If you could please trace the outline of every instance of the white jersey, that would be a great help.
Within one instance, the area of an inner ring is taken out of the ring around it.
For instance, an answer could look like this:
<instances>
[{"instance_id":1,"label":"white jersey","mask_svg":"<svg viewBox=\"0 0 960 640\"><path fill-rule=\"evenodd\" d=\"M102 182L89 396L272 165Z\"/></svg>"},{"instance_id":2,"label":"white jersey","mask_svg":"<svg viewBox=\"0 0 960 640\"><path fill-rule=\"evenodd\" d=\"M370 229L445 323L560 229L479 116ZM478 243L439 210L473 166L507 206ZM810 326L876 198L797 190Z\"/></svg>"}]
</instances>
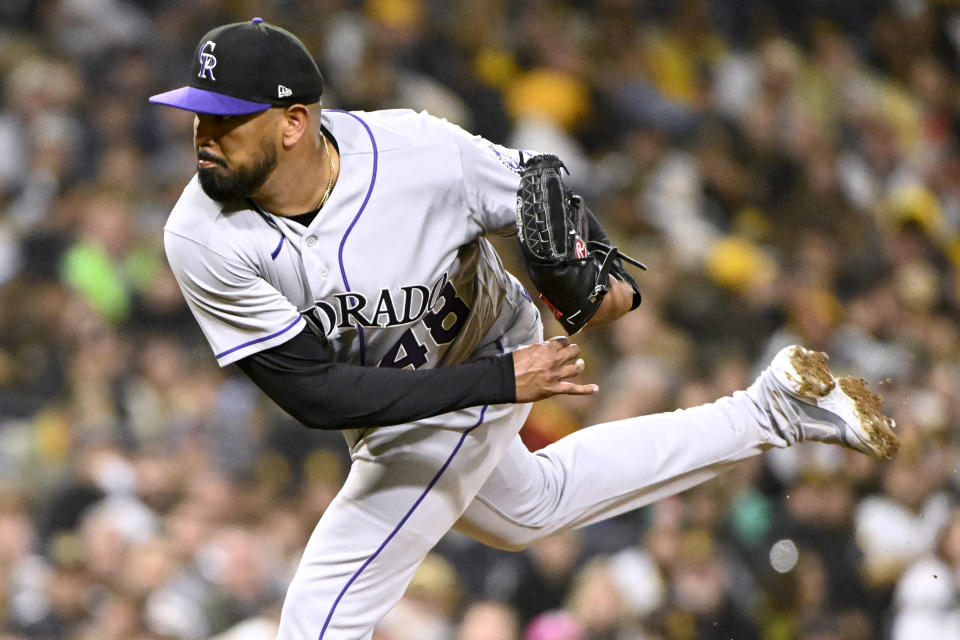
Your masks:
<instances>
[{"instance_id":1,"label":"white jersey","mask_svg":"<svg viewBox=\"0 0 960 640\"><path fill-rule=\"evenodd\" d=\"M322 123L335 139L341 159L337 184L325 206L308 227L246 204L228 206L208 198L194 176L183 192L165 226L165 251L189 306L222 366L282 343L301 332L309 320L327 338L334 361L371 366L426 367L463 362L480 351L487 352L509 326L528 294L503 267L484 234L514 225L520 155L425 113L397 110L365 113L323 110Z\"/></svg>"}]
</instances>

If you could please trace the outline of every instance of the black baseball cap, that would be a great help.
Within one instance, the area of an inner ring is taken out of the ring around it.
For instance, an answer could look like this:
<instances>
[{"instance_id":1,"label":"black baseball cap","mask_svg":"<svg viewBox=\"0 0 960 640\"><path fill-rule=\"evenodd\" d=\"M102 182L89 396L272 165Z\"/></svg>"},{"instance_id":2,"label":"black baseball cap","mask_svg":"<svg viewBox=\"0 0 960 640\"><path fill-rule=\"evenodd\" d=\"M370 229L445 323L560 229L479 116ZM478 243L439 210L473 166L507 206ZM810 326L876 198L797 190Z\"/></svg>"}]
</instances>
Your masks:
<instances>
[{"instance_id":1,"label":"black baseball cap","mask_svg":"<svg viewBox=\"0 0 960 640\"><path fill-rule=\"evenodd\" d=\"M299 39L288 31L266 23L260 18L253 18L250 22L234 23L214 28L201 39L195 53L187 86L150 97L148 101L194 112L217 115L241 115L261 112L273 106L288 106L292 104L310 104L319 101L323 90L323 78L313 58Z\"/></svg>"}]
</instances>

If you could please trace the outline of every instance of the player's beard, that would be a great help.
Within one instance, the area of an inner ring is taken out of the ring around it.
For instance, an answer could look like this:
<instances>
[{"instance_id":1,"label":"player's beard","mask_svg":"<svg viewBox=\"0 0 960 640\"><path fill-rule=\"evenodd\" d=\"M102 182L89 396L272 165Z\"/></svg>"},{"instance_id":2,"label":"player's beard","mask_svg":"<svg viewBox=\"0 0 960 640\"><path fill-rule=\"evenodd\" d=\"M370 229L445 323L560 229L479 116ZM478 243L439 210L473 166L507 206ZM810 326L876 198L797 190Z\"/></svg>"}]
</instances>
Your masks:
<instances>
[{"instance_id":1,"label":"player's beard","mask_svg":"<svg viewBox=\"0 0 960 640\"><path fill-rule=\"evenodd\" d=\"M261 187L267 178L277 165L277 151L275 146L265 139L261 144L261 155L250 165L231 170L221 164L217 167L202 168L198 172L199 182L204 192L212 199L219 202L225 202L242 200L251 196L255 191ZM219 160L206 156L211 160L219 163Z\"/></svg>"}]
</instances>

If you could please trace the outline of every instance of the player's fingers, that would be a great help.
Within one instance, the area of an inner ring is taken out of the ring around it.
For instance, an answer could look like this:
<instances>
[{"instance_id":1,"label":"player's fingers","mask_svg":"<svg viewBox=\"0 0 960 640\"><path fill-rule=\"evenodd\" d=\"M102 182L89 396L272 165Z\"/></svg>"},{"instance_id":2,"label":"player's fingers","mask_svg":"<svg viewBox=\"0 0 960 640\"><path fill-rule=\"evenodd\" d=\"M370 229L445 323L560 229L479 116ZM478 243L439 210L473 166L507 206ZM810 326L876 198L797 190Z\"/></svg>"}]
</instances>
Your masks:
<instances>
[{"instance_id":1,"label":"player's fingers","mask_svg":"<svg viewBox=\"0 0 960 640\"><path fill-rule=\"evenodd\" d=\"M562 364L573 361L577 358L581 351L579 345L575 344L567 344L561 347L559 342L550 341L550 343L552 349L552 353L555 363Z\"/></svg>"},{"instance_id":2,"label":"player's fingers","mask_svg":"<svg viewBox=\"0 0 960 640\"><path fill-rule=\"evenodd\" d=\"M568 382L564 382L557 386L556 393L558 394L573 395L591 395L599 391L598 385L594 384L587 384L581 385Z\"/></svg>"},{"instance_id":3,"label":"player's fingers","mask_svg":"<svg viewBox=\"0 0 960 640\"><path fill-rule=\"evenodd\" d=\"M570 344L557 353L560 361L564 363L574 361L580 355L581 349L578 344Z\"/></svg>"},{"instance_id":4,"label":"player's fingers","mask_svg":"<svg viewBox=\"0 0 960 640\"><path fill-rule=\"evenodd\" d=\"M578 359L574 362L565 364L559 369L559 376L561 380L566 380L564 379L575 377L583 373L585 365L584 361L582 359Z\"/></svg>"},{"instance_id":5,"label":"player's fingers","mask_svg":"<svg viewBox=\"0 0 960 640\"><path fill-rule=\"evenodd\" d=\"M568 346L570 344L569 339L565 336L560 335L551 338L546 342L552 345L556 348L561 349Z\"/></svg>"}]
</instances>

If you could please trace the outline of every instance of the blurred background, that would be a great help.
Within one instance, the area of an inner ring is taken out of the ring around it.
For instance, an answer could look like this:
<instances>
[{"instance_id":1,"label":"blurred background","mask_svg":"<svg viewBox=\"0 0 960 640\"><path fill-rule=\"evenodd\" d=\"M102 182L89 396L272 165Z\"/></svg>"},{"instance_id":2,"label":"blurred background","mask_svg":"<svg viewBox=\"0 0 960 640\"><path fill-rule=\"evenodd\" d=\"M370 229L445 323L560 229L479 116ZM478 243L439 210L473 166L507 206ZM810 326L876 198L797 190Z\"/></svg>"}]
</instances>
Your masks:
<instances>
[{"instance_id":1,"label":"blurred background","mask_svg":"<svg viewBox=\"0 0 960 640\"><path fill-rule=\"evenodd\" d=\"M445 537L377 631L376 640L915 640L960 638L960 322L960 80L960 5L936 0L483 0L3 0L0 4L0 639L5 640L272 640L283 592L310 531L339 487L347 464L340 434L308 431L278 411L231 367L220 371L184 304L162 254L160 228L193 169L192 114L146 104L147 96L183 84L196 42L212 26L261 16L300 35L329 81L324 106L368 110L392 107L424 108L505 145L557 152L572 170L571 180L620 245L651 268L639 278L644 305L614 326L582 335L590 379L601 384L601 396L538 402L522 434L532 449L596 422L700 404L748 385L779 347L794 341L829 352L835 372L862 376L880 391L904 441L898 457L884 464L839 449L810 444L765 455L700 488L605 523L545 540L518 554L493 551L454 533ZM498 242L512 271L523 272L512 239Z\"/></svg>"}]
</instances>

